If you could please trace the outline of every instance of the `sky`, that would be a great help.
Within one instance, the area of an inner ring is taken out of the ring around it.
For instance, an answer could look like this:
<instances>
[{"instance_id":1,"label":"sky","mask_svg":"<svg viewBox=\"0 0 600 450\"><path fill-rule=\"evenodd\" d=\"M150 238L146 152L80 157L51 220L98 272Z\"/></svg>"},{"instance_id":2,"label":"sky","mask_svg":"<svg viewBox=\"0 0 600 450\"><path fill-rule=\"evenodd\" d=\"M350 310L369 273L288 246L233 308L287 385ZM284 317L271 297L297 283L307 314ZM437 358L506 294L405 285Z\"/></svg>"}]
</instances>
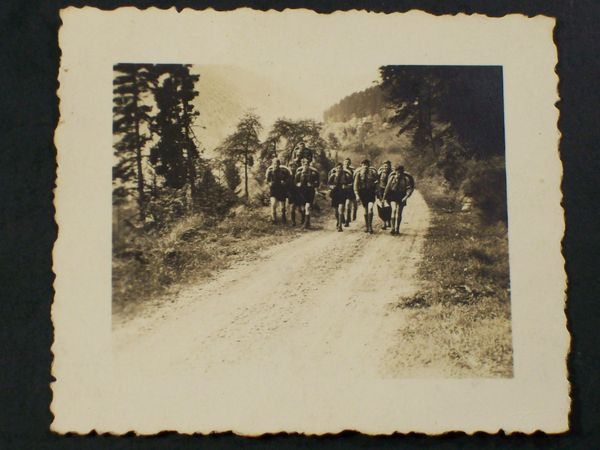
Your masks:
<instances>
[{"instance_id":1,"label":"sky","mask_svg":"<svg viewBox=\"0 0 600 450\"><path fill-rule=\"evenodd\" d=\"M299 60L286 64L273 64L258 62L241 61L221 67L228 67L233 72L227 76L229 82L240 87L240 93L244 93L255 101L254 105L259 111L264 106L273 111L273 106L277 104L277 116L284 116L291 119L302 119L309 118L322 121L324 111L345 97L355 92L360 91L372 86L379 80L378 67L372 66L355 68L350 71L338 66L324 67L317 65L310 66ZM248 88L253 84L257 86L257 91L249 93ZM195 66L194 71L201 74L204 66ZM255 102L265 96L263 105ZM251 81L243 78L250 74ZM237 77L236 69L240 69Z\"/></svg>"},{"instance_id":2,"label":"sky","mask_svg":"<svg viewBox=\"0 0 600 450\"><path fill-rule=\"evenodd\" d=\"M261 76L270 81L274 88L271 95L282 96L272 100L276 103L280 103L285 115L292 119L312 118L318 120L323 120L323 112L328 108L346 96L372 86L374 81L378 80L378 72L376 67L367 67L350 71L334 67L327 68L316 66L309 67L298 60L297 64L250 66L240 66ZM286 104L293 98L294 106Z\"/></svg>"},{"instance_id":3,"label":"sky","mask_svg":"<svg viewBox=\"0 0 600 450\"><path fill-rule=\"evenodd\" d=\"M239 100L250 100L258 110L263 105L278 116L283 116L293 119L311 118L319 121L323 120L323 112L338 101L354 92L363 90L373 85L378 78L378 68L372 67L350 72L338 70L313 68L307 68L299 64L282 66L254 65L246 65L238 64L225 66L194 66L193 70L202 76L207 68L220 68L220 75L230 84L239 88L239 94L247 98Z\"/></svg>"}]
</instances>

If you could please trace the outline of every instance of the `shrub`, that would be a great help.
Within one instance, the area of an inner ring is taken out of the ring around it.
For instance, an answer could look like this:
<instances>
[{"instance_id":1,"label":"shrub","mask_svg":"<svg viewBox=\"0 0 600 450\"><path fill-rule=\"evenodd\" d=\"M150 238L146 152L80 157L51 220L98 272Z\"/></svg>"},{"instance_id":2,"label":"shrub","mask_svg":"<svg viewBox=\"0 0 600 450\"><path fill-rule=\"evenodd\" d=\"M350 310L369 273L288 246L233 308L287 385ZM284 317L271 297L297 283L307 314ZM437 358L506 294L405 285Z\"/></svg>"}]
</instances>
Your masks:
<instances>
[{"instance_id":1,"label":"shrub","mask_svg":"<svg viewBox=\"0 0 600 450\"><path fill-rule=\"evenodd\" d=\"M464 194L472 198L475 206L479 211L483 220L487 223L502 222L507 223L506 176L504 162L502 158L498 157L483 161L472 162L469 167L465 180L462 185L462 190Z\"/></svg>"},{"instance_id":2,"label":"shrub","mask_svg":"<svg viewBox=\"0 0 600 450\"><path fill-rule=\"evenodd\" d=\"M150 200L147 206L147 225L151 227L162 227L176 219L183 217L188 210L188 202L184 191L171 188L164 188L161 192L161 196L153 196Z\"/></svg>"}]
</instances>

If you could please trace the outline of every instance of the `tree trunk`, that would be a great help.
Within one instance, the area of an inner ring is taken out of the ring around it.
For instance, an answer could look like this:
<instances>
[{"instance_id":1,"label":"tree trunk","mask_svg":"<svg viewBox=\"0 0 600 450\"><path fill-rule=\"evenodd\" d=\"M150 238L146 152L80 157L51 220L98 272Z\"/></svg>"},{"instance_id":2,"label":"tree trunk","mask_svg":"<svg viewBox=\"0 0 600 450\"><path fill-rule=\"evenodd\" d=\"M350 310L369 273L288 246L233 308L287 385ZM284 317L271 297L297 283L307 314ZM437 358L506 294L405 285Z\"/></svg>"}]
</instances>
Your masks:
<instances>
[{"instance_id":1,"label":"tree trunk","mask_svg":"<svg viewBox=\"0 0 600 450\"><path fill-rule=\"evenodd\" d=\"M429 87L428 91L427 114L428 138L429 136L431 146L435 156L437 154L437 146L436 146L433 134L432 114L432 99L433 93L432 95L431 87Z\"/></svg>"},{"instance_id":2,"label":"tree trunk","mask_svg":"<svg viewBox=\"0 0 600 450\"><path fill-rule=\"evenodd\" d=\"M188 171L188 182L190 186L191 208L190 207L191 214L195 212L195 205L197 197L196 180L196 172L193 159L192 154L191 148L188 147L186 154L187 165Z\"/></svg>"},{"instance_id":3,"label":"tree trunk","mask_svg":"<svg viewBox=\"0 0 600 450\"><path fill-rule=\"evenodd\" d=\"M245 184L245 197L247 203L249 198L248 185L248 155L247 150L244 155L244 172L245 180L244 178Z\"/></svg>"},{"instance_id":4,"label":"tree trunk","mask_svg":"<svg viewBox=\"0 0 600 450\"><path fill-rule=\"evenodd\" d=\"M186 158L188 181L190 188L191 206L190 210L193 214L196 209L197 192L196 179L196 173L193 148L194 145L189 128L190 127L188 111L188 103L182 100L182 112L183 116L185 137L187 145L186 148Z\"/></svg>"},{"instance_id":5,"label":"tree trunk","mask_svg":"<svg viewBox=\"0 0 600 450\"><path fill-rule=\"evenodd\" d=\"M142 147L141 142L139 117L136 117L135 124L135 136L136 146L135 150L136 158L136 168L138 200L139 216L141 222L143 223L145 219L145 206L144 183L142 163ZM134 82L133 84L134 90L133 94L134 108L137 114L139 107L138 101L139 93L137 75L134 75Z\"/></svg>"}]
</instances>

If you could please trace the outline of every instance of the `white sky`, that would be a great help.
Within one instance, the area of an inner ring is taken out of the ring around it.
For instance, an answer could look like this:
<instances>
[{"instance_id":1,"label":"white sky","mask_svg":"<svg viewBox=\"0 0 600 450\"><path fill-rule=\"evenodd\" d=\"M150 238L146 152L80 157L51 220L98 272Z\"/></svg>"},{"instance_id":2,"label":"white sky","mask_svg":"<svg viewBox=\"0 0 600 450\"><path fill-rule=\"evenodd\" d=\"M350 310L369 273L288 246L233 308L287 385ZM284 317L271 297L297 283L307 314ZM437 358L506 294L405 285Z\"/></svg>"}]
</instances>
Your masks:
<instances>
[{"instance_id":1,"label":"white sky","mask_svg":"<svg viewBox=\"0 0 600 450\"><path fill-rule=\"evenodd\" d=\"M358 91L363 90L373 85L373 81L378 80L378 74L377 67L362 67L352 70L347 70L340 65L336 66L326 67L313 64L306 64L299 60L284 64L275 64L267 61L263 64L257 64L239 65L262 76L281 88L273 91L274 95L283 95L280 100L282 104L288 101L290 97L296 99L296 104L291 109L289 105L282 105L282 111L292 119L311 118L322 120L324 111L344 97Z\"/></svg>"},{"instance_id":2,"label":"white sky","mask_svg":"<svg viewBox=\"0 0 600 450\"><path fill-rule=\"evenodd\" d=\"M240 66L264 77L280 88L272 91L274 95L282 96L276 100L282 103L281 111L286 116L292 119L313 118L317 120L322 120L324 111L344 97L358 91L363 90L373 85L373 81L378 79L378 73L377 68L362 68L356 71L341 70L337 68L323 68L305 65L300 62L296 64L282 65ZM295 105L283 105L291 99L295 99Z\"/></svg>"}]
</instances>

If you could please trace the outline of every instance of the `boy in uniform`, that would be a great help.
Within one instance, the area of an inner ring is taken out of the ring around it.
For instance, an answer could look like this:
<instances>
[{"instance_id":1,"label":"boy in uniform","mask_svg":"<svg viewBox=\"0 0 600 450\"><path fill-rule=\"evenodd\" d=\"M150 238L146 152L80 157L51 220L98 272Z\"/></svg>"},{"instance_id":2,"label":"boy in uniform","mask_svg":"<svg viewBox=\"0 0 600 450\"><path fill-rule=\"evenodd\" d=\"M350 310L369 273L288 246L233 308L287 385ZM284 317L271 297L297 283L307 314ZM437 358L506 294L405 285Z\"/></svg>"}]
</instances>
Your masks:
<instances>
[{"instance_id":1,"label":"boy in uniform","mask_svg":"<svg viewBox=\"0 0 600 450\"><path fill-rule=\"evenodd\" d=\"M290 212L291 222L293 226L296 226L296 212L300 210L301 216L301 223L305 222L304 221L304 213L302 209L303 202L298 190L295 184L295 176L297 171L300 167L300 161L298 160L292 159L288 165L288 169L290 173L290 177L287 188L287 196Z\"/></svg>"},{"instance_id":2,"label":"boy in uniform","mask_svg":"<svg viewBox=\"0 0 600 450\"><path fill-rule=\"evenodd\" d=\"M361 166L356 172L354 178L354 191L358 200L363 206L365 213L365 232L373 234L372 224L373 216L373 206L375 201L378 181L379 177L376 169L370 165L370 161L366 159L362 161Z\"/></svg>"},{"instance_id":3,"label":"boy in uniform","mask_svg":"<svg viewBox=\"0 0 600 450\"><path fill-rule=\"evenodd\" d=\"M382 229L386 230L388 226L391 227L391 207L388 202L384 198L384 192L387 185L388 178L392 171L391 161L388 160L384 162L382 166L378 170L379 179L377 192L378 206L378 213L383 223Z\"/></svg>"},{"instance_id":4,"label":"boy in uniform","mask_svg":"<svg viewBox=\"0 0 600 450\"><path fill-rule=\"evenodd\" d=\"M312 163L314 158L314 151L306 147L305 142L301 141L294 150L293 154L292 159L299 163L304 159L308 159L309 162Z\"/></svg>"},{"instance_id":5,"label":"boy in uniform","mask_svg":"<svg viewBox=\"0 0 600 450\"><path fill-rule=\"evenodd\" d=\"M348 189L352 187L353 177L351 172L344 169L342 164L340 161L330 172L328 176L328 184L330 189L331 204L335 211L336 223L337 232L343 231L342 227L345 222L344 215Z\"/></svg>"},{"instance_id":6,"label":"boy in uniform","mask_svg":"<svg viewBox=\"0 0 600 450\"><path fill-rule=\"evenodd\" d=\"M269 185L270 200L272 219L272 223L277 223L277 210L278 204L281 205L282 224L286 224L286 212L285 203L290 176L290 172L285 166L281 166L280 161L277 157L273 157L271 166L268 167L266 173L266 180Z\"/></svg>"},{"instance_id":7,"label":"boy in uniform","mask_svg":"<svg viewBox=\"0 0 600 450\"><path fill-rule=\"evenodd\" d=\"M310 228L310 220L311 208L314 201L316 190L320 184L320 179L319 172L311 166L309 159L304 158L302 161L302 165L296 172L294 179L295 187L297 188L298 194L303 204L305 218L304 219L304 228Z\"/></svg>"},{"instance_id":8,"label":"boy in uniform","mask_svg":"<svg viewBox=\"0 0 600 450\"><path fill-rule=\"evenodd\" d=\"M392 209L392 226L391 235L399 235L399 229L402 218L403 209L406 205L406 201L412 194L414 192L415 186L414 178L408 173L404 171L404 166L398 165L395 170L390 176L384 193L384 198L391 203Z\"/></svg>"},{"instance_id":9,"label":"boy in uniform","mask_svg":"<svg viewBox=\"0 0 600 450\"><path fill-rule=\"evenodd\" d=\"M356 221L357 211L357 200L352 185L347 190L346 194L347 198L346 203L346 215L345 226L348 227L352 215L352 221ZM351 173L351 174L354 179L355 172L355 168L351 164L351 158L345 158L343 162L343 168Z\"/></svg>"}]
</instances>

